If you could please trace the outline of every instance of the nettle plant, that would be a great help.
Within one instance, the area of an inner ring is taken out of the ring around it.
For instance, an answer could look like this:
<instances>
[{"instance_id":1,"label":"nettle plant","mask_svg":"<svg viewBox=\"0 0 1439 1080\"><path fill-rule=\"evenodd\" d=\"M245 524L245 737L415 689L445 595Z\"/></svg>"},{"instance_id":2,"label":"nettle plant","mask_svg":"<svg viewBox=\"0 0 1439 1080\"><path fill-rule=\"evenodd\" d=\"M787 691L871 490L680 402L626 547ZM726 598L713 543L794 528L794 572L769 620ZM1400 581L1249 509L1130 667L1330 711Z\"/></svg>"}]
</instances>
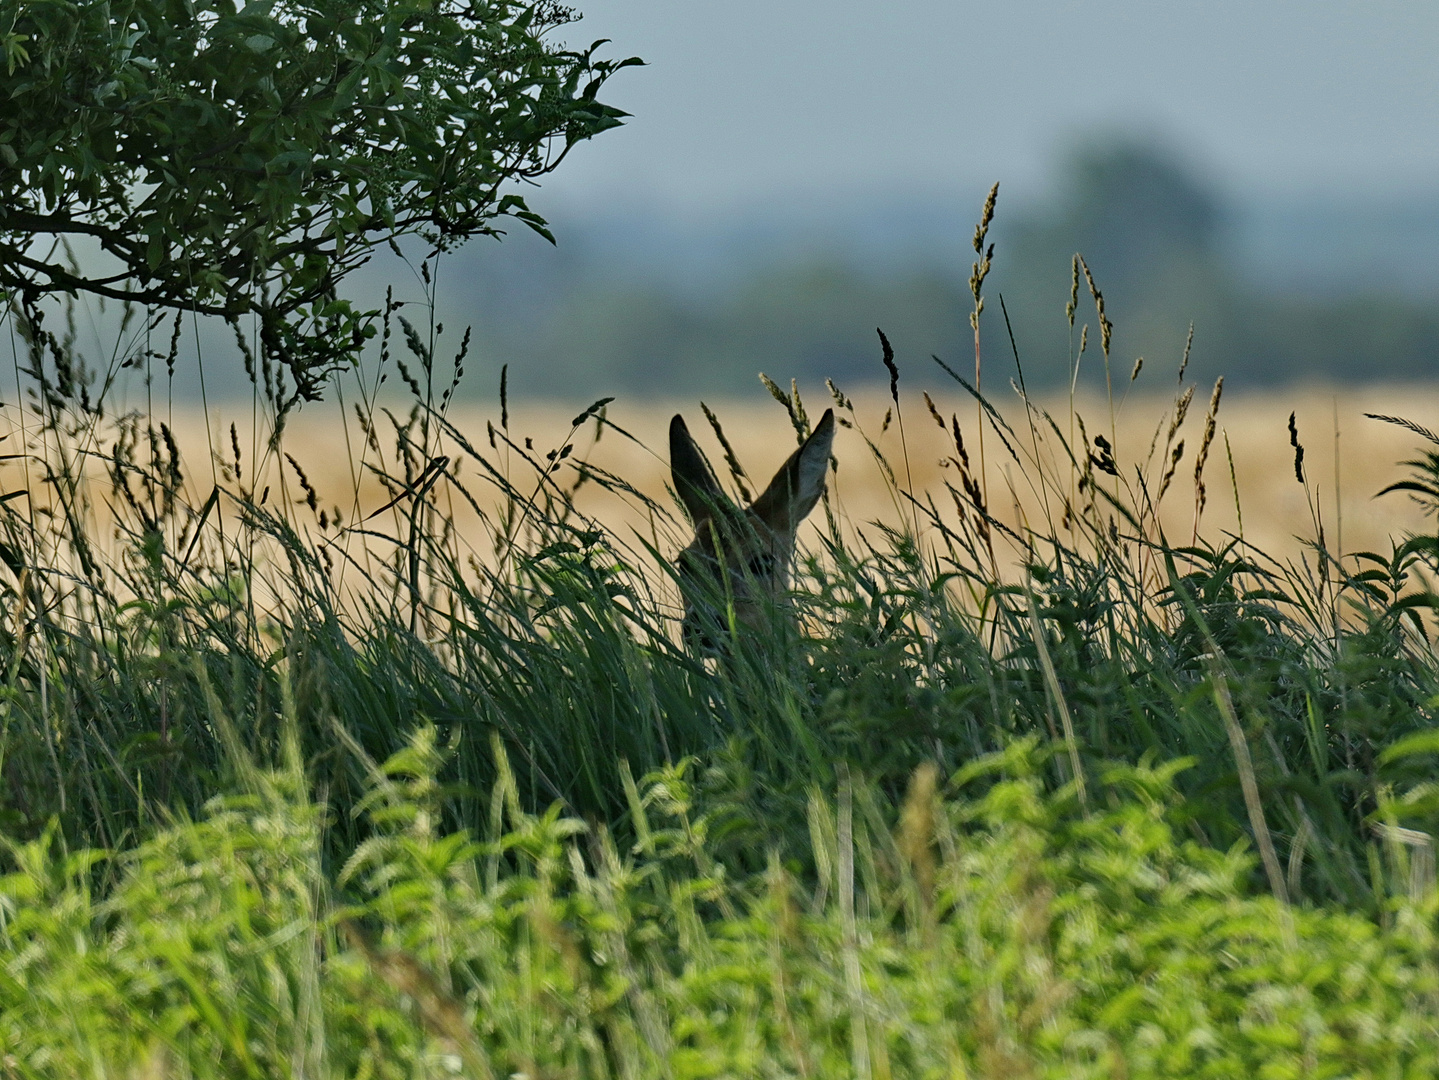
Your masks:
<instances>
[{"instance_id":1,"label":"nettle plant","mask_svg":"<svg viewBox=\"0 0 1439 1080\"><path fill-rule=\"evenodd\" d=\"M367 261L377 245L417 234L440 252L511 217L548 236L545 223L510 186L551 172L575 144L619 123L626 114L597 100L598 91L615 71L641 61L596 59L600 42L577 52L549 40L548 34L577 16L556 3L359 0L186 0L28 0L0 14L0 287L37 323L42 297L80 292L143 306L253 322L265 353L293 375L293 398L316 398L327 373L354 359L371 331L371 318L337 294L340 279Z\"/></svg>"}]
</instances>

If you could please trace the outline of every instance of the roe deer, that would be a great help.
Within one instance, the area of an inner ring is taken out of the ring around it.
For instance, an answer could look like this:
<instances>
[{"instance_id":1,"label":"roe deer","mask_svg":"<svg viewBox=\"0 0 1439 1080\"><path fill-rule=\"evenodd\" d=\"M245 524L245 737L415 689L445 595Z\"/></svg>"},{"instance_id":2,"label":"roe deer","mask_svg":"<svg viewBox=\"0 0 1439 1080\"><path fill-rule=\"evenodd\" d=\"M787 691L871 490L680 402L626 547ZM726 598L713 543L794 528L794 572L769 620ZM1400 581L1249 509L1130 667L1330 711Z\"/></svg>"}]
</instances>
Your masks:
<instances>
[{"instance_id":1,"label":"roe deer","mask_svg":"<svg viewBox=\"0 0 1439 1080\"><path fill-rule=\"evenodd\" d=\"M679 414L670 424L671 471L675 489L695 527L695 537L676 559L685 608L682 635L687 646L715 647L733 625L758 629L787 590L798 526L823 495L835 429L833 410L827 410L813 432L780 468L762 494L743 510L726 496Z\"/></svg>"}]
</instances>

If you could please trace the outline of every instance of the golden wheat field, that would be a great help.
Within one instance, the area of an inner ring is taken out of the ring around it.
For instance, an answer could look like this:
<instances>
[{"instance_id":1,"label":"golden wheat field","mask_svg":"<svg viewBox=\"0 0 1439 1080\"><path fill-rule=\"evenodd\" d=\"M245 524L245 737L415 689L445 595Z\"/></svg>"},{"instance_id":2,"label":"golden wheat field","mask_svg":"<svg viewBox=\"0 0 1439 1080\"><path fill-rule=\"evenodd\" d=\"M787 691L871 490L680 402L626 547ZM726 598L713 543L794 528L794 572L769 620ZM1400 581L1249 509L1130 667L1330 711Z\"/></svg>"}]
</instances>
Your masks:
<instances>
[{"instance_id":1,"label":"golden wheat field","mask_svg":"<svg viewBox=\"0 0 1439 1080\"><path fill-rule=\"evenodd\" d=\"M1275 557L1295 556L1322 526L1330 550L1387 550L1390 539L1426 525L1418 507L1403 494L1375 495L1405 473L1401 462L1422 452L1420 436L1363 414L1398 415L1430 428L1439 427L1439 386L1390 386L1225 393L1220 402L1202 476L1207 495L1197 531L1214 542L1232 533ZM1074 481L1055 433L1036 410L1032 427L1017 399L996 401L1012 430L1007 448L988 422L981 438L975 401L960 393L932 396L901 393L899 420L884 387L853 396L853 426L837 433L832 488L841 518L850 529L908 521L915 511L896 492L866 441L884 456L900 488L933 498L942 515L956 512L943 480L959 486L952 418L957 417L974 474L982 477L991 514L1005 523L1059 521ZM240 451L239 487L293 507L296 523L313 532L318 521L295 466L302 470L335 537L334 519L383 535L391 497L371 469L401 476L395 427L377 411L371 440L337 402L308 405L289 419L278 447L267 448L268 429L250 402L163 415L182 452L188 501L199 508L216 482L234 489L235 445ZM574 446L552 474L560 488L573 486L577 461L589 461L669 507L666 435L669 418L679 411L728 484L724 454L696 400L619 401L607 405L603 427L592 418L575 430L573 420L588 402L510 403L506 447L499 406L454 405L448 422L525 494L536 491L536 473L522 458ZM1145 461L1148 498L1155 497L1182 441L1160 517L1171 543L1187 543L1195 532L1195 468L1211 400L1200 387L1174 434L1175 397L1135 393L1113 407L1098 397L1038 399L1066 441L1079 445L1081 431L1111 441L1120 474L1128 481ZM708 402L756 490L795 446L796 432L783 406L766 396ZM577 509L628 537L637 533L663 550L678 540L682 526L656 518L637 501L589 482L575 493ZM497 488L452 437L430 448L444 454L482 508L500 501ZM482 559L494 547L472 507L452 491L444 497L464 539ZM46 500L34 461L6 461L0 479L5 492L29 484L38 506ZM1307 484L1297 482L1288 420L1295 413ZM103 428L80 439L82 449L108 456L112 437ZM811 388L802 399L812 421L831 402L824 388ZM47 450L13 424L7 447L28 439L32 457ZM1058 481L1048 489L1034 483L1036 457ZM92 478L92 509L103 515L110 500ZM87 472L96 480L104 459L92 455Z\"/></svg>"}]
</instances>

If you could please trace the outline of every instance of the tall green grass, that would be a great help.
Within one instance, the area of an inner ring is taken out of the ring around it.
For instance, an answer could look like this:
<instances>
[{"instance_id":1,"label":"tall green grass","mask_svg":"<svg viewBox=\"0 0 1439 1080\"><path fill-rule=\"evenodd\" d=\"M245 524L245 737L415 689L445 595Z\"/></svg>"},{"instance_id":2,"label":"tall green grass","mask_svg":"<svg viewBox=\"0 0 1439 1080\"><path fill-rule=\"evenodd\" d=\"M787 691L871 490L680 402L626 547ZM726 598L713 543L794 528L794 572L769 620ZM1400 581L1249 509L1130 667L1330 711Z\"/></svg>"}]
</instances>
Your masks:
<instances>
[{"instance_id":1,"label":"tall green grass","mask_svg":"<svg viewBox=\"0 0 1439 1080\"><path fill-rule=\"evenodd\" d=\"M1218 851L1253 843L1275 895L1379 912L1412 861L1433 868L1436 667L1426 620L1439 543L1430 535L1340 560L1317 541L1305 558L1282 564L1234 537L1208 541L1201 526L1221 388L1201 421L1189 416L1193 387L1181 391L1148 449L1117 447L1107 418L1052 414L1023 394L1003 413L968 380L940 364L975 407L969 420L903 399L898 369L884 342L893 403L882 421L864 417L839 388L829 388L843 424L859 430L892 487L902 529L853 523L827 501L821 545L804 555L795 577L793 611L719 661L685 653L674 630L678 599L667 559L687 537L683 520L573 452L582 429L624 438L599 403L579 416L562 445L537 449L501 414L485 433L457 430L446 411L465 358L439 364L435 343L387 309L380 369L360 384L352 454L392 495L382 512L322 506L300 463L284 452L282 399L267 444L217 432L213 468L181 460L170 430L152 416L109 417L70 342L18 322L30 403L14 439L38 496L1 502L0 657L4 658L0 732L0 825L17 839L58 828L70 846L123 847L225 790L233 758L223 730L263 766L279 762L287 714L317 799L335 812L324 857L341 857L369 835L358 807L370 767L401 749L419 724L433 724L451 750L444 776L448 827L479 829L496 780L492 739L511 757L523 806L550 806L626 834L634 828L615 762L643 775L695 757L705 793L730 808L715 851L756 869L768 848L806 850L805 806L846 770L894 796L926 762L948 774L1026 737L1060 748L1045 767L1050 784L1087 786L1109 764L1180 760L1188 834ZM955 444L941 489L915 492L865 428L906 422L939 423ZM580 483L602 484L649 515L651 534L627 539L582 516L572 498ZM1001 460L1043 510L1018 529L990 511ZM1414 461L1413 495L1438 507L1439 458ZM1192 528L1176 543L1161 527L1164 500L1193 502ZM768 383L802 439L810 422L801 396ZM410 391L408 411L380 393L390 370ZM256 492L256 451L278 462L279 476ZM480 513L479 533L455 527L455 506ZM1081 324L1073 364L1084 355L1088 332Z\"/></svg>"}]
</instances>

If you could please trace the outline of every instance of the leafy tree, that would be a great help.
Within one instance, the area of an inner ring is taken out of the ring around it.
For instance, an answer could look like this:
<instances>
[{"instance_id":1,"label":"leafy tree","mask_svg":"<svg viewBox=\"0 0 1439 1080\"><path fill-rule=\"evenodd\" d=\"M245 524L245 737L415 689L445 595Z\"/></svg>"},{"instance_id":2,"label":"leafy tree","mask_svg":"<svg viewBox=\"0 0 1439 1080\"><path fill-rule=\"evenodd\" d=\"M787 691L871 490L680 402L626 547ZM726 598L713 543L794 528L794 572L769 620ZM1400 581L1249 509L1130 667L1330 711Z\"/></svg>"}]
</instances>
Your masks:
<instances>
[{"instance_id":1,"label":"leafy tree","mask_svg":"<svg viewBox=\"0 0 1439 1080\"><path fill-rule=\"evenodd\" d=\"M574 11L544 0L253 0L0 0L0 103L0 285L36 326L42 296L83 291L156 309L174 309L258 323L262 347L294 375L297 396L315 398L325 374L352 358L371 331L368 317L337 296L337 284L383 243L416 233L442 251L473 235L497 232L496 219L511 217L549 237L545 223L510 187L552 171L575 143L619 124L626 114L597 100L597 93L614 71L641 61L596 59L602 41L576 52L546 39L550 31L575 19Z\"/></svg>"}]
</instances>

